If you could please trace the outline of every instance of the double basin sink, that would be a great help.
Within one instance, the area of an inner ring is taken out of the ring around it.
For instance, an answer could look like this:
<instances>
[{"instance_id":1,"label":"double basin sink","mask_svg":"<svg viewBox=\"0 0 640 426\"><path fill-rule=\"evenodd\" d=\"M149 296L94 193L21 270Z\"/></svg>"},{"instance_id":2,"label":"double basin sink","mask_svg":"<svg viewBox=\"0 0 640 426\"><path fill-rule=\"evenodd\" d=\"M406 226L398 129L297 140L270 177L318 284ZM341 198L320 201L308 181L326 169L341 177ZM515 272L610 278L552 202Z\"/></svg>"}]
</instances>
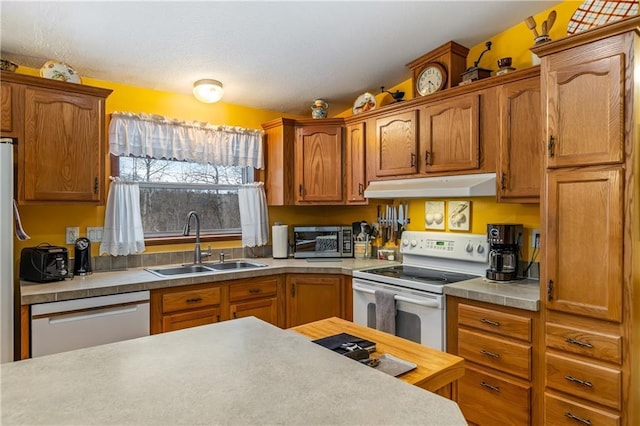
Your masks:
<instances>
[{"instance_id":1,"label":"double basin sink","mask_svg":"<svg viewBox=\"0 0 640 426\"><path fill-rule=\"evenodd\" d=\"M266 267L267 265L262 263L246 261L247 260L237 260L218 263L209 263L185 265L176 267L156 268L146 268L146 270L161 277L165 277L195 274L203 274L215 272L241 270L253 268Z\"/></svg>"}]
</instances>

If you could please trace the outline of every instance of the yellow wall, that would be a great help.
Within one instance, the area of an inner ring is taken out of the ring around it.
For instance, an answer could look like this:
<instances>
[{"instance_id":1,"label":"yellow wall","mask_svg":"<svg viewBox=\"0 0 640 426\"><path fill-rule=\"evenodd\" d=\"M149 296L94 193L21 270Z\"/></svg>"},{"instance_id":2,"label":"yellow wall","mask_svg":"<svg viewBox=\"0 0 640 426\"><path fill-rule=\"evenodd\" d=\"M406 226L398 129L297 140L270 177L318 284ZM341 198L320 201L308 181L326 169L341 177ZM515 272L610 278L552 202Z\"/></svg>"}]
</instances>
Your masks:
<instances>
[{"instance_id":1,"label":"yellow wall","mask_svg":"<svg viewBox=\"0 0 640 426\"><path fill-rule=\"evenodd\" d=\"M114 89L106 103L106 112L123 111L153 113L181 119L206 121L215 124L235 125L250 128L261 128L261 123L284 115L278 112L263 110L224 103L206 104L198 102L193 96L164 92L83 77L83 84ZM20 212L24 227L33 239L23 242L17 242L16 253L23 247L46 242L56 245L64 245L64 234L66 226L79 226L81 234L85 234L87 226L103 226L104 206L64 205L49 206L20 206ZM361 207L275 207L269 209L270 223L279 222L290 224L346 224L362 220L374 223L377 204L383 204L385 200L371 200L370 205ZM522 223L528 230L539 228L538 205L522 205L498 204L492 199L472 199L472 233L484 233L488 222L507 222ZM513 57L513 67L520 68L531 66L531 56L528 49L533 43L533 36L525 24L521 23L491 38L493 43L492 50L483 56L480 66L496 70L496 59L506 56ZM555 5L535 16L539 26L551 9L555 9L558 15L556 23L550 33L552 40L566 36L567 23L573 12L581 2L568 1ZM424 230L424 200L410 200L411 219L410 230ZM412 95L412 84L410 79L391 87L389 91L402 90L408 100ZM166 246L149 246L147 252L189 249L191 244ZM472 64L484 48L484 42L469 49L468 63ZM389 94L376 95L379 106L393 102ZM213 243L213 247L239 247L239 242ZM38 75L37 70L20 67L17 72ZM98 255L98 243L92 246L93 255ZM351 116L351 111L347 110L337 116Z\"/></svg>"}]
</instances>

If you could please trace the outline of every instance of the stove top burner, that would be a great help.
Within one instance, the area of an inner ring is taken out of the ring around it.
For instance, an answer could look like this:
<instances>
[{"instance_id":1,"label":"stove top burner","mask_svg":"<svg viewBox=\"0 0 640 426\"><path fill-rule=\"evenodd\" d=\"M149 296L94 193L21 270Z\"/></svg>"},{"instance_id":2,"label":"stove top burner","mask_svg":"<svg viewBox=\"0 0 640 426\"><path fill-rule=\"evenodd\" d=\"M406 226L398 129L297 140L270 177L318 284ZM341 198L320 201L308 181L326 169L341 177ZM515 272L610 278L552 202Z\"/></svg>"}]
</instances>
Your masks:
<instances>
[{"instance_id":1,"label":"stove top burner","mask_svg":"<svg viewBox=\"0 0 640 426\"><path fill-rule=\"evenodd\" d=\"M477 276L460 273L457 273L419 267L400 265L368 270L367 273L393 278L425 282L430 284L443 285L471 279L477 278Z\"/></svg>"}]
</instances>

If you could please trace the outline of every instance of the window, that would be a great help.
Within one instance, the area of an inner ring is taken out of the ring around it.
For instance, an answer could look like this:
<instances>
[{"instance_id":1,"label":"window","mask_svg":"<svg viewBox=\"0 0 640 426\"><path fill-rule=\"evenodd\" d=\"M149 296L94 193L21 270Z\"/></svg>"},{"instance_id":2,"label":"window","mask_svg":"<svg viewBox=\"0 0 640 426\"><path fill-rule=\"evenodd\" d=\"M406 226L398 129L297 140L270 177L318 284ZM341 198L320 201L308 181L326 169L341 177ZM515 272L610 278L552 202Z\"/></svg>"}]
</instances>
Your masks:
<instances>
[{"instance_id":1,"label":"window","mask_svg":"<svg viewBox=\"0 0 640 426\"><path fill-rule=\"evenodd\" d=\"M197 211L200 218L201 236L212 235L236 235L241 233L238 200L238 185L253 182L253 167L216 166L183 161L165 160L119 156L118 167L112 169L118 170L121 178L138 181L140 188L140 203L145 239L182 236L187 214L192 210Z\"/></svg>"}]
</instances>

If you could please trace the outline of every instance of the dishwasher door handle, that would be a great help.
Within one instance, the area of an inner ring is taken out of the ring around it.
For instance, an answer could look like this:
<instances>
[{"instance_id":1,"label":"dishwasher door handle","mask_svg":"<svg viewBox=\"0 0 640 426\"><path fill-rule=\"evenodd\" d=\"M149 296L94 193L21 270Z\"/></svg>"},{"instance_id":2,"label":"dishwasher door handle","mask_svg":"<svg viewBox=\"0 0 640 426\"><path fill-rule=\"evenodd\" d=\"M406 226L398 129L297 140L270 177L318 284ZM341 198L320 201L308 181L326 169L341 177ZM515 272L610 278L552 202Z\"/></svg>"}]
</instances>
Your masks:
<instances>
[{"instance_id":1,"label":"dishwasher door handle","mask_svg":"<svg viewBox=\"0 0 640 426\"><path fill-rule=\"evenodd\" d=\"M399 295L395 295L394 297L396 301L400 301L414 304L422 306L436 308L441 308L440 304L436 301L428 300L418 300ZM352 285L353 290L369 294L375 294L375 290L370 289L361 287L356 284Z\"/></svg>"},{"instance_id":2,"label":"dishwasher door handle","mask_svg":"<svg viewBox=\"0 0 640 426\"><path fill-rule=\"evenodd\" d=\"M120 307L99 309L92 312L83 311L76 313L70 313L66 315L58 317L49 317L49 324L56 324L97 318L136 312L138 309L137 305L132 307L124 308Z\"/></svg>"}]
</instances>

